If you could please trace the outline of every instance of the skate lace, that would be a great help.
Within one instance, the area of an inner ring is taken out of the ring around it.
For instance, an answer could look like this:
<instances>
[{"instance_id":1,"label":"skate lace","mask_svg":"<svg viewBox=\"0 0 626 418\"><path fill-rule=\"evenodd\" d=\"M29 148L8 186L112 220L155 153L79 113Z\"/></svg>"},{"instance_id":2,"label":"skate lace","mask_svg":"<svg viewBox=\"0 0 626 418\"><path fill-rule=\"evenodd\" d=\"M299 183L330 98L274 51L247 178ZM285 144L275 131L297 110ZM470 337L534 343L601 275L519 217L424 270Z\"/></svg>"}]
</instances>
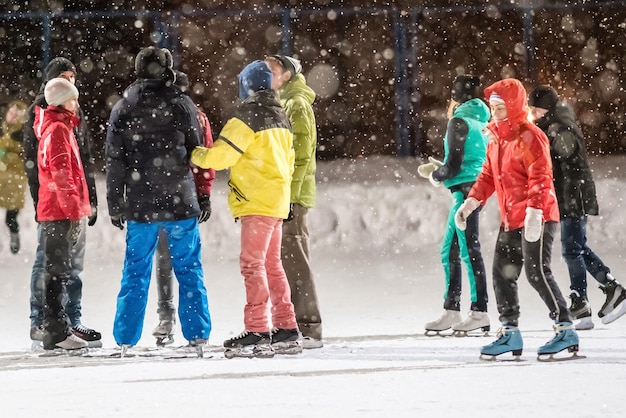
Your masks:
<instances>
[{"instance_id":1,"label":"skate lace","mask_svg":"<svg viewBox=\"0 0 626 418\"><path fill-rule=\"evenodd\" d=\"M238 336L235 337L231 339L234 340L236 340L244 338L251 333L247 330L243 330Z\"/></svg>"},{"instance_id":2,"label":"skate lace","mask_svg":"<svg viewBox=\"0 0 626 418\"><path fill-rule=\"evenodd\" d=\"M506 332L506 328L505 327L501 327L497 330L496 334L496 338L498 339L503 338Z\"/></svg>"},{"instance_id":3,"label":"skate lace","mask_svg":"<svg viewBox=\"0 0 626 418\"><path fill-rule=\"evenodd\" d=\"M81 324L78 324L73 327L76 331L88 334L94 332L94 331Z\"/></svg>"}]
</instances>

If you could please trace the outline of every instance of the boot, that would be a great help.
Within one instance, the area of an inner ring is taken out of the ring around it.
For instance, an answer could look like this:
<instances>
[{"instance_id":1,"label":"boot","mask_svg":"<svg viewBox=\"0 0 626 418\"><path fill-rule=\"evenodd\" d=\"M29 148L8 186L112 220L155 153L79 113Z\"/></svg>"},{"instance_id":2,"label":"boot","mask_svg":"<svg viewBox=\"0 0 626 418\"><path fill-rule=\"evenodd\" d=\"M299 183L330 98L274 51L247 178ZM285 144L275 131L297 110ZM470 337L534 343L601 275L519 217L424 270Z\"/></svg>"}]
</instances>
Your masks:
<instances>
[{"instance_id":1,"label":"boot","mask_svg":"<svg viewBox=\"0 0 626 418\"><path fill-rule=\"evenodd\" d=\"M549 355L558 353L566 349L571 352L577 352L578 350L579 339L572 323L570 322L559 322L554 325L555 337L538 349L538 355Z\"/></svg>"},{"instance_id":2,"label":"boot","mask_svg":"<svg viewBox=\"0 0 626 418\"><path fill-rule=\"evenodd\" d=\"M504 325L498 330L497 335L498 339L492 343L481 348L481 359L488 360L494 360L496 356L509 352L512 352L513 356L517 359L521 356L523 348L523 340L518 327L512 326ZM490 357L484 357L482 356L492 356Z\"/></svg>"}]
</instances>

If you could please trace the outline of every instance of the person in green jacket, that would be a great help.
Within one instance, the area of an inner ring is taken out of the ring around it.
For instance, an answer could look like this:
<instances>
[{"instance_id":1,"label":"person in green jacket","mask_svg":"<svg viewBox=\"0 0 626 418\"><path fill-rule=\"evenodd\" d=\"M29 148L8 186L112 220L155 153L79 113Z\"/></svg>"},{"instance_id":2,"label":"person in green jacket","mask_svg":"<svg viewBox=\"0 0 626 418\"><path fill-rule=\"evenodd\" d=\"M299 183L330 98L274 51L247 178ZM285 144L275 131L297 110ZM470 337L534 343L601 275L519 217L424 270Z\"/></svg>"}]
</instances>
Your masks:
<instances>
[{"instance_id":1,"label":"person in green jacket","mask_svg":"<svg viewBox=\"0 0 626 418\"><path fill-rule=\"evenodd\" d=\"M451 91L451 101L448 113L449 121L444 142L445 155L443 163L430 157L430 162L420 166L417 171L422 177L429 178L434 187L442 183L452 192L452 203L441 249L441 256L446 278L446 287L444 295L444 313L440 318L425 325L427 336L452 328L454 335L463 336L474 330L490 331L490 324L487 309L488 296L487 291L485 266L481 253L479 239L479 212L475 211L467 220L467 227L464 232L457 228L454 221L455 212L464 201L478 176L486 159L487 139L482 132L490 118L490 110L479 97L480 80L477 76L467 75L460 75L454 80ZM463 321L460 314L461 284L462 280L461 261L466 265L470 284L471 304L468 317Z\"/></svg>"},{"instance_id":2,"label":"person in green jacket","mask_svg":"<svg viewBox=\"0 0 626 418\"><path fill-rule=\"evenodd\" d=\"M281 103L292 124L293 140L295 155L295 168L291 185L291 197L290 222L283 224L282 259L291 289L291 298L295 309L298 326L302 335L302 348L319 348L323 346L322 337L322 323L311 265L311 258L309 248L309 231L307 221L308 210L315 206L316 186L315 180L317 135L315 118L312 106L316 96L314 91L306 84L300 61L292 57L283 55L274 55L265 59L272 72L272 88L279 91Z\"/></svg>"}]
</instances>

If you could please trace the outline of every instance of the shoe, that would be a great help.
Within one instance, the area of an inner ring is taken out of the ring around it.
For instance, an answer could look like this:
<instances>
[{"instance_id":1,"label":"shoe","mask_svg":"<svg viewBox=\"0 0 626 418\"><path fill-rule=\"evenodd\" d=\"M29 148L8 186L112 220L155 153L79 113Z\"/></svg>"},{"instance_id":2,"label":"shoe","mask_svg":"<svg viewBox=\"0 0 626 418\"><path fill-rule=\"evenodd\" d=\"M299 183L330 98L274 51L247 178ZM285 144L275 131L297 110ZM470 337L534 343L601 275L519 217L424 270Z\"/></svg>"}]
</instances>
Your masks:
<instances>
[{"instance_id":1,"label":"shoe","mask_svg":"<svg viewBox=\"0 0 626 418\"><path fill-rule=\"evenodd\" d=\"M452 329L457 332L461 335L470 331L476 330L480 328L482 331L487 332L490 330L490 323L488 315L486 312L474 311L470 311L466 319L458 323L452 325Z\"/></svg>"},{"instance_id":2,"label":"shoe","mask_svg":"<svg viewBox=\"0 0 626 418\"><path fill-rule=\"evenodd\" d=\"M73 350L80 349L88 347L88 342L78 337L74 333L68 335L66 339L62 341L55 344L55 348L61 348L67 350Z\"/></svg>"},{"instance_id":3,"label":"shoe","mask_svg":"<svg viewBox=\"0 0 626 418\"><path fill-rule=\"evenodd\" d=\"M491 356L494 357L511 351L513 355L517 357L521 356L523 348L523 340L518 327L505 325L501 327L498 331L496 335L498 339L492 343L481 348L481 355Z\"/></svg>"},{"instance_id":4,"label":"shoe","mask_svg":"<svg viewBox=\"0 0 626 418\"><path fill-rule=\"evenodd\" d=\"M43 341L43 337L44 333L43 325L37 325L39 326L31 327L30 332L30 339L34 341Z\"/></svg>"},{"instance_id":5,"label":"shoe","mask_svg":"<svg viewBox=\"0 0 626 418\"><path fill-rule=\"evenodd\" d=\"M437 332L449 329L455 324L460 323L462 319L459 311L449 310L445 310L443 314L437 320L430 322L426 323L425 327L426 331L435 331Z\"/></svg>"},{"instance_id":6,"label":"shoe","mask_svg":"<svg viewBox=\"0 0 626 418\"><path fill-rule=\"evenodd\" d=\"M572 352L578 351L579 338L574 328L574 325L570 322L562 322L554 324L555 337L538 349L538 355L555 354L567 349Z\"/></svg>"},{"instance_id":7,"label":"shoe","mask_svg":"<svg viewBox=\"0 0 626 418\"><path fill-rule=\"evenodd\" d=\"M589 330L595 328L592 319L592 313L591 308L588 302L585 297L580 296L577 291L573 291L569 297L571 300L571 305L569 309L570 314L574 320L575 329L580 330Z\"/></svg>"},{"instance_id":8,"label":"shoe","mask_svg":"<svg viewBox=\"0 0 626 418\"><path fill-rule=\"evenodd\" d=\"M606 294L606 300L598 314L603 324L608 324L613 322L626 313L626 289L614 279L612 275L608 272L607 277L608 281L606 285L599 287Z\"/></svg>"},{"instance_id":9,"label":"shoe","mask_svg":"<svg viewBox=\"0 0 626 418\"><path fill-rule=\"evenodd\" d=\"M270 332L252 332L245 329L242 333L237 336L227 340L223 344L225 348L238 348L246 346L256 345L261 344L270 344Z\"/></svg>"},{"instance_id":10,"label":"shoe","mask_svg":"<svg viewBox=\"0 0 626 418\"><path fill-rule=\"evenodd\" d=\"M20 242L19 233L17 232L11 232L10 235L10 250L12 254L17 254L20 250Z\"/></svg>"},{"instance_id":11,"label":"shoe","mask_svg":"<svg viewBox=\"0 0 626 418\"><path fill-rule=\"evenodd\" d=\"M101 333L87 327L82 324L78 324L71 327L72 333L81 339L85 341L97 341L101 340Z\"/></svg>"},{"instance_id":12,"label":"shoe","mask_svg":"<svg viewBox=\"0 0 626 418\"><path fill-rule=\"evenodd\" d=\"M323 341L320 339L316 339L312 337L307 336L303 336L301 339L301 345L303 349L318 349L323 347L324 345Z\"/></svg>"}]
</instances>

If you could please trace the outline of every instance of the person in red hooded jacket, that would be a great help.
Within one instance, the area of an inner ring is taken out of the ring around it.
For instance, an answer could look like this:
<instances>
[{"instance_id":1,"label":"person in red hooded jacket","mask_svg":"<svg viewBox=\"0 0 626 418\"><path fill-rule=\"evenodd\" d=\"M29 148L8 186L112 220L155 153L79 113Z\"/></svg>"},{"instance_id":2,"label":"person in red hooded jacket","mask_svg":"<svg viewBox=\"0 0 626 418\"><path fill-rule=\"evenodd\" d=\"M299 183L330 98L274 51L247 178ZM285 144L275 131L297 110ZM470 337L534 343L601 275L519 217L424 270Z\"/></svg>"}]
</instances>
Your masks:
<instances>
[{"instance_id":1,"label":"person in red hooded jacket","mask_svg":"<svg viewBox=\"0 0 626 418\"><path fill-rule=\"evenodd\" d=\"M481 348L481 358L492 359L501 354L511 351L516 358L522 354L523 342L518 326L520 313L517 282L523 266L528 280L549 309L551 319L555 321L555 337L538 350L539 360L550 359L556 354L566 349L577 356L579 340L571 319L566 302L552 274L550 266L552 245L559 221L559 213L552 175L552 165L548 138L542 131L528 120L527 94L521 82L515 79L503 79L489 86L484 91L490 105L492 118L485 131L489 139L487 158L482 171L464 202L455 214L455 221L460 230L465 230L467 217L486 201L495 192L497 196L502 223L498 234L492 270L495 295L502 326L498 332L498 340Z\"/></svg>"},{"instance_id":2,"label":"person in red hooded jacket","mask_svg":"<svg viewBox=\"0 0 626 418\"><path fill-rule=\"evenodd\" d=\"M39 142L37 159L39 184L37 208L37 219L42 225L45 243L46 266L44 276L44 292L45 296L43 330L43 345L46 350L58 348L67 349L77 349L87 347L88 343L72 333L63 303L63 287L71 275L71 250L81 233L81 220L91 215L88 186L80 157L78 144L73 131L78 122L76 115L78 108L78 90L71 82L63 78L54 78L46 84L44 94L48 106L43 112L36 115L35 124L38 128L36 134Z\"/></svg>"}]
</instances>

